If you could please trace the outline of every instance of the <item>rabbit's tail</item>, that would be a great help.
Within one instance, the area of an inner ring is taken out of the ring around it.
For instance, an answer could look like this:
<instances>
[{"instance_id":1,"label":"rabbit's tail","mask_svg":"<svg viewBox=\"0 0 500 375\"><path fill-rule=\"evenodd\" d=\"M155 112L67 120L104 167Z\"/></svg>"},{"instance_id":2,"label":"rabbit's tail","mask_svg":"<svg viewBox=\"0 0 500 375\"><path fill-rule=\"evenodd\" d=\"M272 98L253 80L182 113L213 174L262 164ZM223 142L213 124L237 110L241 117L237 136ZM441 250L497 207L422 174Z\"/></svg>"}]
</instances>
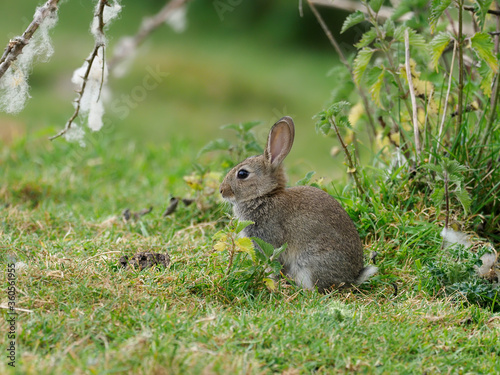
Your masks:
<instances>
[{"instance_id":1,"label":"rabbit's tail","mask_svg":"<svg viewBox=\"0 0 500 375\"><path fill-rule=\"evenodd\" d=\"M357 279L356 282L356 284L361 284L365 282L366 281L378 271L378 268L373 266L367 266L361 270L360 274Z\"/></svg>"}]
</instances>

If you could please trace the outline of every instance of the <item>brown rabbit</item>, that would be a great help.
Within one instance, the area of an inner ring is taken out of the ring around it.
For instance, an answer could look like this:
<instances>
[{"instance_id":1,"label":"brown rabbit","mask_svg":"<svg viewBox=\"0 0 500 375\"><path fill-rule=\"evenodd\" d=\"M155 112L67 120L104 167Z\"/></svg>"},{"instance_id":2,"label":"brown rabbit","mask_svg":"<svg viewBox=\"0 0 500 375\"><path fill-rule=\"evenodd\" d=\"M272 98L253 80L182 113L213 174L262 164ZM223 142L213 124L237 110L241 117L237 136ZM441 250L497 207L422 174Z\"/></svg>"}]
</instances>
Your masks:
<instances>
[{"instance_id":1,"label":"brown rabbit","mask_svg":"<svg viewBox=\"0 0 500 375\"><path fill-rule=\"evenodd\" d=\"M364 282L377 271L377 267L363 267L363 250L359 235L350 217L337 201L323 190L309 186L285 187L287 179L282 163L290 151L293 143L295 130L293 120L289 117L282 117L271 129L268 137L267 146L263 154L247 158L231 170L226 176L220 187L221 196L233 205L235 215L241 220L249 220L255 222L244 230L243 235L250 237L258 237L277 248L287 243L288 247L280 256L279 260L283 267L283 272L304 288L311 289L317 287L320 293L334 286L357 284Z\"/></svg>"}]
</instances>

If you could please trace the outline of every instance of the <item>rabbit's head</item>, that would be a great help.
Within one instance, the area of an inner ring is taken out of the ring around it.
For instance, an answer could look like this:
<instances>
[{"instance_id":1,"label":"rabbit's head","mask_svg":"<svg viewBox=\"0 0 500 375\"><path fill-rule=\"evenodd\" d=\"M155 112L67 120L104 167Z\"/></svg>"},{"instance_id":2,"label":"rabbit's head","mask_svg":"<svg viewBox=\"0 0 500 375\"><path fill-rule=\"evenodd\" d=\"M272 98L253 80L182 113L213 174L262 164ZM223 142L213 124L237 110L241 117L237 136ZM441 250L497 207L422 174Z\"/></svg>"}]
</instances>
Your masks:
<instances>
[{"instance_id":1,"label":"rabbit's head","mask_svg":"<svg viewBox=\"0 0 500 375\"><path fill-rule=\"evenodd\" d=\"M283 161L290 151L293 144L295 131L293 120L289 117L283 117L277 122L272 127L269 134L265 151L262 155L249 157L229 171L225 177L220 187L220 192L223 198L232 203L242 202L254 199L262 196L274 194L284 189L286 184L286 175L282 166Z\"/></svg>"}]
</instances>

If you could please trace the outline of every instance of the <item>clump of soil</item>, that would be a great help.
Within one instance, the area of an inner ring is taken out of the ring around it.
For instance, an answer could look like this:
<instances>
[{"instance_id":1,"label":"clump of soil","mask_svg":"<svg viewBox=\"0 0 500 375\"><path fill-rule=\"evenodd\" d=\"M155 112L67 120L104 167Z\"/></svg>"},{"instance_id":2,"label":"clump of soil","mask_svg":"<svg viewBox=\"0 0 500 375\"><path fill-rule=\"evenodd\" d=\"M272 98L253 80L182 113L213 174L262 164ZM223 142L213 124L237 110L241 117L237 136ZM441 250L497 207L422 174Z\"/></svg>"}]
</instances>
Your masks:
<instances>
[{"instance_id":1,"label":"clump of soil","mask_svg":"<svg viewBox=\"0 0 500 375\"><path fill-rule=\"evenodd\" d=\"M128 266L141 269L142 270L150 267L162 265L167 268L170 263L170 258L168 254L155 253L145 252L141 252L134 255L130 258L130 260L128 256L122 256L119 261L119 262L124 269Z\"/></svg>"}]
</instances>

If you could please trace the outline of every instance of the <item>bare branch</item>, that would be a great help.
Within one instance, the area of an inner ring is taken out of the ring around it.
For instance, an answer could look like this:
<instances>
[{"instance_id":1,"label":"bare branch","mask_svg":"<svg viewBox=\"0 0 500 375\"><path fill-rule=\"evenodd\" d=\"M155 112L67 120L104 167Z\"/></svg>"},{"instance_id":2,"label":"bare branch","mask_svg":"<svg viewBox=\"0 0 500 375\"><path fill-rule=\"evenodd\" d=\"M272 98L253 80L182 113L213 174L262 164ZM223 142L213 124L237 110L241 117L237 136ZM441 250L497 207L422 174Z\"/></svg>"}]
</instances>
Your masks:
<instances>
[{"instance_id":1,"label":"bare branch","mask_svg":"<svg viewBox=\"0 0 500 375\"><path fill-rule=\"evenodd\" d=\"M105 59L104 61L105 52L104 15L104 10L105 6L109 6L108 0L99 0L98 6L94 15L98 20L97 32L98 36L95 43L94 48L90 56L87 60L87 66L82 82L80 89L77 91L78 95L77 99L75 101L75 110L73 114L67 122L64 128L57 134L48 139L53 140L62 136L68 132L79 113L81 108L81 103L93 64L98 54L100 48L102 48L103 55L102 56L102 79L100 88L101 90L104 80ZM100 99L100 92L99 97Z\"/></svg>"},{"instance_id":2,"label":"bare branch","mask_svg":"<svg viewBox=\"0 0 500 375\"><path fill-rule=\"evenodd\" d=\"M421 151L420 140L418 123L417 110L417 106L411 70L410 57L410 52L409 33L407 28L405 31L405 63L408 82L410 95L412 104L413 122L415 143L416 153L416 163L419 164L420 160L420 149Z\"/></svg>"},{"instance_id":3,"label":"bare branch","mask_svg":"<svg viewBox=\"0 0 500 375\"><path fill-rule=\"evenodd\" d=\"M43 21L48 17L57 12L59 0L48 0L43 6L37 9L33 20L25 31L21 36L14 39L9 42L0 60L0 78L2 77L12 64L22 52L24 47L27 45Z\"/></svg>"},{"instance_id":4,"label":"bare branch","mask_svg":"<svg viewBox=\"0 0 500 375\"><path fill-rule=\"evenodd\" d=\"M104 47L102 44L96 44L92 53L90 57L86 60L88 63L86 71L83 77L82 76L83 80L81 88L77 91L78 95L77 99L75 101L76 104L74 113L67 122L63 130L48 139L53 140L62 136L70 129L74 121L78 115L81 107L81 102L92 67L94 61L98 54L99 48Z\"/></svg>"},{"instance_id":5,"label":"bare branch","mask_svg":"<svg viewBox=\"0 0 500 375\"><path fill-rule=\"evenodd\" d=\"M134 51L144 42L147 37L157 29L162 26L172 13L186 4L190 0L171 0L165 4L165 6L155 15L151 17L146 17L144 18L140 27L136 34L132 37L124 37L119 40L117 44L119 46L124 44L129 40L131 40L130 45L127 45L127 48L116 48L113 56L108 63L108 68L110 71L117 66L117 64L128 58L132 51Z\"/></svg>"}]
</instances>

